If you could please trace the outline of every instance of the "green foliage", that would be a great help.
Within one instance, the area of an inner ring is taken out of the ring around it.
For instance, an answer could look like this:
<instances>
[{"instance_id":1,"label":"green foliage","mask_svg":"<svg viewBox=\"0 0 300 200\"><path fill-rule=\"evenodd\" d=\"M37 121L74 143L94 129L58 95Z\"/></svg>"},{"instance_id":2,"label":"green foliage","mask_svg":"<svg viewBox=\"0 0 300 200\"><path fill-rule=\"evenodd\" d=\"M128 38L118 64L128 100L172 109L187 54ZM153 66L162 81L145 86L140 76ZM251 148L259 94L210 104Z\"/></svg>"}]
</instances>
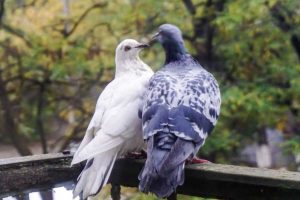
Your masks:
<instances>
[{"instance_id":1,"label":"green foliage","mask_svg":"<svg viewBox=\"0 0 300 200\"><path fill-rule=\"evenodd\" d=\"M291 35L287 33L283 33L280 29L275 27L275 23L270 13L268 5L263 0L251 1L242 1L236 0L226 4L225 10L213 21L218 30L217 36L215 39L215 52L222 66L221 72L217 72L218 79L222 88L222 106L221 117L214 134L220 134L219 141L214 138L211 139L219 142L219 147L222 147L222 142L233 147L232 150L241 145L248 142L247 138L254 139L254 133L263 127L276 127L280 129L288 124L282 125L282 121L286 119L293 109L299 110L299 87L294 84L298 82L298 76L300 67L297 55L290 42ZM295 2L291 1L286 1L280 6L284 9L291 9L291 5L295 6ZM292 27L298 27L299 21L293 21ZM209 146L215 143L208 138ZM212 146L212 150L207 150L213 153L213 149L219 149L215 146ZM279 2L273 0L270 4L275 4ZM226 152L230 151L230 149L221 148ZM293 18L299 17L299 12ZM230 136L237 134L241 136ZM209 149L208 146L203 149ZM294 117L298 117L297 113Z\"/></svg>"},{"instance_id":2,"label":"green foliage","mask_svg":"<svg viewBox=\"0 0 300 200\"><path fill-rule=\"evenodd\" d=\"M289 139L282 145L285 149L286 153L300 153L300 136L297 136Z\"/></svg>"},{"instance_id":3,"label":"green foliage","mask_svg":"<svg viewBox=\"0 0 300 200\"><path fill-rule=\"evenodd\" d=\"M153 194L145 194L141 192L139 192L137 188L133 188L121 186L122 195L122 199L129 200L160 200L160 198L158 198ZM110 194L111 185L106 185L101 191L101 192L94 197L91 198L91 200L107 200L111 199ZM178 193L177 198L179 200L202 200L207 199L209 198L194 197L192 196L180 195Z\"/></svg>"},{"instance_id":4,"label":"green foliage","mask_svg":"<svg viewBox=\"0 0 300 200\"><path fill-rule=\"evenodd\" d=\"M291 42L292 35L299 36L300 13L297 9L300 5L298 1L261 0L209 1L202 0L192 1L194 7L190 8L181 1L144 1L130 0L96 1L92 0L82 1L70 1L69 12L64 12L64 1L36 1L32 5L30 0L24 1L26 6L18 7L14 1L7 1L5 17L2 22L6 25L0 35L0 63L1 75L6 82L5 86L14 111L15 120L19 125L20 134L30 138L38 138L37 118L42 118L46 134L50 135L57 130L54 121L66 124L72 137L83 133L93 111L97 95L102 87L113 78L115 46L124 38L133 38L146 42L156 30L159 25L166 22L177 24L183 31L187 48L206 68L214 74L220 84L222 96L222 107L220 119L216 128L201 151L201 155L212 157L218 161L225 162L250 140L255 140L254 133L264 127L275 127L283 131L287 126L295 126L299 120L300 99L299 56ZM142 58L154 69L159 69L165 59L160 45L155 45L152 49L142 52ZM41 86L44 86L42 116L38 116L38 98ZM276 17L278 13L285 17L290 29L284 29ZM292 140L288 143L293 149L297 149L298 140ZM288 121L289 115L296 121L293 125Z\"/></svg>"}]
</instances>

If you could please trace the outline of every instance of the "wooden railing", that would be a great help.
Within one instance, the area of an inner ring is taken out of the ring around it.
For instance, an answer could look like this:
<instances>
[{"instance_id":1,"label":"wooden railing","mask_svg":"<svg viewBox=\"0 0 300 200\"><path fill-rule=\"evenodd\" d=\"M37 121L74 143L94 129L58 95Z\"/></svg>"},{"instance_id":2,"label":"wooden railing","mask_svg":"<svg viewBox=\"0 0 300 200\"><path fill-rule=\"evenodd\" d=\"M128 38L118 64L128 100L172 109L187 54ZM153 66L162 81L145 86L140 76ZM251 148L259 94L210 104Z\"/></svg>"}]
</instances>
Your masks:
<instances>
[{"instance_id":1,"label":"wooden railing","mask_svg":"<svg viewBox=\"0 0 300 200\"><path fill-rule=\"evenodd\" d=\"M231 199L300 199L300 173L281 170L276 170L236 166L215 164L188 165L186 166L185 175L185 181L184 185L178 188L178 193L194 196ZM0 198L5 196L17 194L19 192L30 192L37 191L41 189L63 185L67 182L71 182L75 180L83 167L82 165L70 166L72 155L68 154L47 154L40 155L0 160ZM125 159L121 159L117 161L109 181L114 185L113 190L114 200L119 198L119 185L130 187L138 187L138 175L142 168L144 163L142 160Z\"/></svg>"}]
</instances>

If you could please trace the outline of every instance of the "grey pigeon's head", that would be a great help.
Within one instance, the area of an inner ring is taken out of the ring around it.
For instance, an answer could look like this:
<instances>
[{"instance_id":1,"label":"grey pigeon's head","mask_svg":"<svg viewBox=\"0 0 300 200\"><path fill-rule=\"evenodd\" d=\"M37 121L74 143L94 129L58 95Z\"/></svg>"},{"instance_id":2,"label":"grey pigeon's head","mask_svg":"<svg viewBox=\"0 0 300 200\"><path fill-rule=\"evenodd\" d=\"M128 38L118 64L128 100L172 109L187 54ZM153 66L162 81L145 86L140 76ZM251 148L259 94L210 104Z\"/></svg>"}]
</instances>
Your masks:
<instances>
[{"instance_id":1,"label":"grey pigeon's head","mask_svg":"<svg viewBox=\"0 0 300 200\"><path fill-rule=\"evenodd\" d=\"M182 35L182 34L180 30L177 26L170 24L164 24L159 27L159 31L158 32L154 37L156 37L157 41L163 44L165 43L174 42L183 42Z\"/></svg>"},{"instance_id":2,"label":"grey pigeon's head","mask_svg":"<svg viewBox=\"0 0 300 200\"><path fill-rule=\"evenodd\" d=\"M181 59L185 54L186 56L186 51L184 45L184 43L180 29L176 26L171 24L164 24L159 27L159 31L153 36L153 41L156 41L162 44L166 54L166 64L170 62L175 61Z\"/></svg>"},{"instance_id":3,"label":"grey pigeon's head","mask_svg":"<svg viewBox=\"0 0 300 200\"><path fill-rule=\"evenodd\" d=\"M133 59L138 58L139 52L144 48L148 47L150 45L140 43L135 40L131 39L125 39L117 46L116 51L116 60L117 62L121 62L125 61L129 59Z\"/></svg>"}]
</instances>

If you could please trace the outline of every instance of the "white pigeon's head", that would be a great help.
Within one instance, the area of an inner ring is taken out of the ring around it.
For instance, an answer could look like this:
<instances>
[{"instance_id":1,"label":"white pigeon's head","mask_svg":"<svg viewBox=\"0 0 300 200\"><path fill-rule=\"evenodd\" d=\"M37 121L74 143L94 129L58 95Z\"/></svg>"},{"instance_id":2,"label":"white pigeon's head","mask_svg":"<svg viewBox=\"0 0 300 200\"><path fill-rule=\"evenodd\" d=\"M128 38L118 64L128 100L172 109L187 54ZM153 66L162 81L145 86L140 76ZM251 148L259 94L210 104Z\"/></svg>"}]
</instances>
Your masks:
<instances>
[{"instance_id":1,"label":"white pigeon's head","mask_svg":"<svg viewBox=\"0 0 300 200\"><path fill-rule=\"evenodd\" d=\"M126 61L129 59L134 59L138 58L139 52L144 48L148 47L150 45L140 43L135 40L131 39L128 39L124 40L117 46L116 51L116 60L122 62L122 61Z\"/></svg>"}]
</instances>

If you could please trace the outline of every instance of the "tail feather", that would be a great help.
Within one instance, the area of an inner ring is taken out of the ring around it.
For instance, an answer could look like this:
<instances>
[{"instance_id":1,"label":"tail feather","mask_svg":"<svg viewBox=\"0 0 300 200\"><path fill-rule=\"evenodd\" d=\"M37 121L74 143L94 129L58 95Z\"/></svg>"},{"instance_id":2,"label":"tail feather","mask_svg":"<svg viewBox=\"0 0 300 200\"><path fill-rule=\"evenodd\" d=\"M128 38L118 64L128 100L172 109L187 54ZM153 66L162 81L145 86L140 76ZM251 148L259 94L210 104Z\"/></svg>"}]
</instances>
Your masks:
<instances>
[{"instance_id":1,"label":"tail feather","mask_svg":"<svg viewBox=\"0 0 300 200\"><path fill-rule=\"evenodd\" d=\"M160 132L155 135L148 140L147 158L144 169L141 172L139 176L140 183L139 188L141 191L146 193L150 192L155 194L159 197L162 198L170 196L176 189L180 185L184 184L184 170L185 162L188 158L192 156L195 148L195 144L193 142L170 136L168 140L164 139L167 143L166 142L167 146L162 144L161 140L166 137L161 137L160 133L167 135L171 133ZM170 148L165 148L170 146L170 140L173 140L173 143Z\"/></svg>"},{"instance_id":2,"label":"tail feather","mask_svg":"<svg viewBox=\"0 0 300 200\"><path fill-rule=\"evenodd\" d=\"M181 164L171 171L165 176L158 176L158 178L151 184L150 191L157 195L158 197L162 198L170 196L172 193L176 191L176 189L178 186L183 184L184 180L184 172L183 168L184 164Z\"/></svg>"},{"instance_id":3,"label":"tail feather","mask_svg":"<svg viewBox=\"0 0 300 200\"><path fill-rule=\"evenodd\" d=\"M184 182L184 163L181 163L183 164L177 166L176 168L171 171L170 171L164 176L156 174L156 176L146 173L139 175L140 181L139 189L143 192L148 193L150 192L153 193L160 198L168 197L169 196L175 191L178 186L183 184Z\"/></svg>"},{"instance_id":4,"label":"tail feather","mask_svg":"<svg viewBox=\"0 0 300 200\"><path fill-rule=\"evenodd\" d=\"M75 188L73 192L73 196L75 197L81 194L83 199L85 199L89 196L92 196L97 194L108 181L110 175L118 154L118 149L115 148L96 156L92 159L88 160L84 169L80 175L79 176L77 180L78 181Z\"/></svg>"},{"instance_id":5,"label":"tail feather","mask_svg":"<svg viewBox=\"0 0 300 200\"><path fill-rule=\"evenodd\" d=\"M104 174L100 174L100 172L97 176L96 181L98 180L98 184L94 184L93 189L92 187L93 195L94 195L98 193L104 185L106 185L108 181L112 170L117 157L117 154L116 154L109 164L107 168L102 170L104 171ZM99 185L101 186L98 186Z\"/></svg>"}]
</instances>

